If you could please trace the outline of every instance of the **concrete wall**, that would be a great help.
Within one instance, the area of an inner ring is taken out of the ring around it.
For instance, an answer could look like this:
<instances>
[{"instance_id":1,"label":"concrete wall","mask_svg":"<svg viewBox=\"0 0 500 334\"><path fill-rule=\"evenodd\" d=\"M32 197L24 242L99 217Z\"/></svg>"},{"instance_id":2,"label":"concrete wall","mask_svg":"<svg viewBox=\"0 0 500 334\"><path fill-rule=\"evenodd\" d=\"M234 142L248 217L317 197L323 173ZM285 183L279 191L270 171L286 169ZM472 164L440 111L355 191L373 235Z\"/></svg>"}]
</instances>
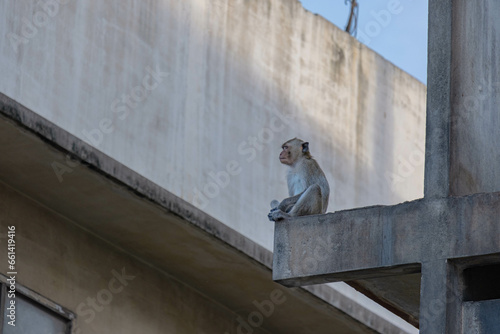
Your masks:
<instances>
[{"instance_id":1,"label":"concrete wall","mask_svg":"<svg viewBox=\"0 0 500 334\"><path fill-rule=\"evenodd\" d=\"M118 333L125 334L148 333L236 333L238 324L236 314L207 298L195 290L169 276L162 274L157 270L142 264L131 256L87 232L68 220L0 183L0 210L2 214L0 221L0 243L6 246L8 226L16 226L17 284L22 284L74 312L78 313L73 333ZM0 263L0 272L4 273L8 272L7 261ZM253 328L256 333L265 333L258 328ZM115 277L126 277L122 282ZM95 307L88 299L94 299ZM106 291L111 291L111 299Z\"/></svg>"},{"instance_id":2,"label":"concrete wall","mask_svg":"<svg viewBox=\"0 0 500 334\"><path fill-rule=\"evenodd\" d=\"M4 1L0 3L0 30L6 33L0 41L0 91L89 143L180 197L195 204L211 215L271 250L273 225L266 218L270 200L286 197L285 167L280 165L277 157L282 142L296 136L309 141L312 152L326 172L332 190L329 211L374 204L390 204L421 197L423 192L423 150L425 115L425 86L388 62L327 21L304 10L297 0L163 0L159 1L117 0L103 2L50 0L42 3ZM62 182L72 174L58 175Z\"/></svg>"}]
</instances>

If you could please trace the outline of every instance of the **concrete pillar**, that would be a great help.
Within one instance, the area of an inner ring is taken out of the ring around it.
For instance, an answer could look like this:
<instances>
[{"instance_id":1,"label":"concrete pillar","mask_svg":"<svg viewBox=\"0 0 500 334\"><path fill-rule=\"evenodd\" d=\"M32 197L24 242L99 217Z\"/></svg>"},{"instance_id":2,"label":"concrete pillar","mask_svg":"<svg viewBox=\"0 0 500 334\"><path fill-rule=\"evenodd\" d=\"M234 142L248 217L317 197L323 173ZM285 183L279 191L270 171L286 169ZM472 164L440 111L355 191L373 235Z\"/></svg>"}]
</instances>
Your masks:
<instances>
[{"instance_id":1,"label":"concrete pillar","mask_svg":"<svg viewBox=\"0 0 500 334\"><path fill-rule=\"evenodd\" d=\"M451 112L450 98L451 92L451 75L452 29L452 0L429 0L428 39L428 71L427 94L426 143L424 197L445 197L449 195L449 123Z\"/></svg>"},{"instance_id":2,"label":"concrete pillar","mask_svg":"<svg viewBox=\"0 0 500 334\"><path fill-rule=\"evenodd\" d=\"M429 0L429 41L426 158L424 196L429 197L461 196L475 193L500 191L500 152L497 148L500 137L500 42L500 22L496 17L500 11L500 2L493 0Z\"/></svg>"},{"instance_id":3,"label":"concrete pillar","mask_svg":"<svg viewBox=\"0 0 500 334\"><path fill-rule=\"evenodd\" d=\"M447 326L447 320L446 316L448 299L447 296L447 285L448 275L447 260L439 260L422 263L421 289L420 304L420 317L419 321L421 334L445 334L449 333Z\"/></svg>"},{"instance_id":4,"label":"concrete pillar","mask_svg":"<svg viewBox=\"0 0 500 334\"><path fill-rule=\"evenodd\" d=\"M500 190L500 151L498 147L500 140L500 21L498 17L500 10L500 2L496 0L454 0L453 5L451 96L452 106L450 139L450 195L459 196L483 192L494 192Z\"/></svg>"}]
</instances>

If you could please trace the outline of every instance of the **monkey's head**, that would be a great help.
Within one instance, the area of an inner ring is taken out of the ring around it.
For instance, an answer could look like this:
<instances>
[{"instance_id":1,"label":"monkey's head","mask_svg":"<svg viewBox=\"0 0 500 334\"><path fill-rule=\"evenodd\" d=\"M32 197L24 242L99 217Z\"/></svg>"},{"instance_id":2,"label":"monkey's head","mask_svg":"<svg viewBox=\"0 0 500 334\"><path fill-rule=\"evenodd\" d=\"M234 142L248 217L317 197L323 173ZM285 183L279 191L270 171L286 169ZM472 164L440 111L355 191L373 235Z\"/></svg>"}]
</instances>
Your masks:
<instances>
[{"instance_id":1,"label":"monkey's head","mask_svg":"<svg viewBox=\"0 0 500 334\"><path fill-rule=\"evenodd\" d=\"M291 166L301 159L305 158L310 160L311 156L309 149L309 143L297 138L295 138L285 142L282 146L282 150L279 156L280 162L287 165Z\"/></svg>"}]
</instances>

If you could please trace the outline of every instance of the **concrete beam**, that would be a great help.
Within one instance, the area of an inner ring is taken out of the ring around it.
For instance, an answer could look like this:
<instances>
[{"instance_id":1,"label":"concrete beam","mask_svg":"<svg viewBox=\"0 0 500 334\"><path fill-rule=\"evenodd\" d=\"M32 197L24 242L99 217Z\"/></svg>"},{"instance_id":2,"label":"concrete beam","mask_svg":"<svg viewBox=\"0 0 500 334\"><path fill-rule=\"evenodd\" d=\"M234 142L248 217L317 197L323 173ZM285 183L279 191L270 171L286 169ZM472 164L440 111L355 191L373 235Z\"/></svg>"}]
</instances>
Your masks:
<instances>
[{"instance_id":1,"label":"concrete beam","mask_svg":"<svg viewBox=\"0 0 500 334\"><path fill-rule=\"evenodd\" d=\"M344 211L323 215L301 217L293 220L278 221L275 225L275 240L273 280L288 286L295 286L335 281L342 281L405 274L419 271L421 263L441 259L460 258L500 252L500 225L497 220L500 215L500 193L489 193L461 197L419 200L394 206L380 206Z\"/></svg>"}]
</instances>

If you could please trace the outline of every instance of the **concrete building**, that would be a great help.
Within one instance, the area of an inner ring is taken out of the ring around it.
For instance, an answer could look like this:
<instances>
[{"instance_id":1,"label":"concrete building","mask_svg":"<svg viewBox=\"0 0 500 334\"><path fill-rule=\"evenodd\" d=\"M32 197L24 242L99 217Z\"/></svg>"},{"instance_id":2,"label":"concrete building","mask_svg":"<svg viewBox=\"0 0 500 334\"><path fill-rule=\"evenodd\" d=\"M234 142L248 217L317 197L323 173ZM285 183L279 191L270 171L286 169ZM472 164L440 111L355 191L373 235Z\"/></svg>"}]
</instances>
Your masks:
<instances>
[{"instance_id":1,"label":"concrete building","mask_svg":"<svg viewBox=\"0 0 500 334\"><path fill-rule=\"evenodd\" d=\"M463 0L451 1L431 0L429 8L429 55L425 176L425 198L392 206L376 206L281 222L276 224L273 278L289 287L337 281L346 281L367 291L372 297L381 301L420 327L420 332L424 334L450 333L481 334L500 333L500 290L497 283L500 279L500 165L497 145L499 134L500 70L498 54L500 43L500 22L495 18L500 9L500 2L488 0L473 2ZM326 235L331 236L330 244L338 247L323 248L322 259L317 258L318 241ZM304 266L303 258L316 259L315 266Z\"/></svg>"},{"instance_id":2,"label":"concrete building","mask_svg":"<svg viewBox=\"0 0 500 334\"><path fill-rule=\"evenodd\" d=\"M3 312L9 314L11 275L16 277L16 328L8 325L9 318L3 318L3 333L30 333L30 326L47 326L49 332L97 333L332 333L403 333L416 331L385 313L343 283L287 290L271 280L273 225L266 220L270 200L286 196L284 169L276 159L281 142L296 136L310 141L312 153L326 172L332 189L329 211L376 204L393 204L422 197L423 189L426 87L327 21L304 10L296 0L200 0L143 2L138 0L95 2L49 0L40 2L0 2L0 31L6 32L0 39L0 138L1 142L0 179L1 204L0 225ZM8 253L15 253L15 264L8 264Z\"/></svg>"}]
</instances>

